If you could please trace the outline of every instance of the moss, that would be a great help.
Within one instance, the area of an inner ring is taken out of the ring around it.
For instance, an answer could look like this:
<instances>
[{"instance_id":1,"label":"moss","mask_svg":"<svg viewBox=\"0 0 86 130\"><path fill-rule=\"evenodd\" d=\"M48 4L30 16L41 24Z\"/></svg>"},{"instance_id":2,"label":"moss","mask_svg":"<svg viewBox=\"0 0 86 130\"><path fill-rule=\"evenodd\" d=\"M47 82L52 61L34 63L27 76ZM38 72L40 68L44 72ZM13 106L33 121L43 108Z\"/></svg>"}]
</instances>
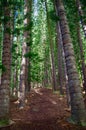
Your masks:
<instances>
[{"instance_id":1,"label":"moss","mask_svg":"<svg viewBox=\"0 0 86 130\"><path fill-rule=\"evenodd\" d=\"M9 125L9 120L5 119L1 119L3 120L0 120L0 127L4 126Z\"/></svg>"}]
</instances>

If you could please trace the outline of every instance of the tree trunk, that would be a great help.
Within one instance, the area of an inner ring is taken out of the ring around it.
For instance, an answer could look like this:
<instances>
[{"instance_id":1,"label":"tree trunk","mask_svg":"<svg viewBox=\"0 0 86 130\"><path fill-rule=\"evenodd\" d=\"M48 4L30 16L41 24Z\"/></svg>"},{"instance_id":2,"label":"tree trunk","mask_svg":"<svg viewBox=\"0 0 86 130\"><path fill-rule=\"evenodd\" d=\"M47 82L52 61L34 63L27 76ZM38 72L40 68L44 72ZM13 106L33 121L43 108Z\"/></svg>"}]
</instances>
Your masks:
<instances>
[{"instance_id":1,"label":"tree trunk","mask_svg":"<svg viewBox=\"0 0 86 130\"><path fill-rule=\"evenodd\" d=\"M62 36L64 50L65 56L66 64L68 79L68 83L70 95L71 105L71 118L73 121L74 122L79 124L84 125L84 124L86 121L86 112L84 103L82 94L80 82L78 72L77 72L75 60L73 47L72 42L70 35L69 29L66 16L63 4L61 0L57 0L59 1L56 0L56 4L57 8L58 15L60 19L60 24Z\"/></svg>"},{"instance_id":2,"label":"tree trunk","mask_svg":"<svg viewBox=\"0 0 86 130\"><path fill-rule=\"evenodd\" d=\"M47 16L47 24L49 37L50 47L51 55L52 69L52 76L53 90L57 91L55 90L57 90L57 85L56 72L55 66L54 55L54 49L52 37L51 30L49 17L48 12L47 4L47 0L45 0L45 5Z\"/></svg>"},{"instance_id":3,"label":"tree trunk","mask_svg":"<svg viewBox=\"0 0 86 130\"><path fill-rule=\"evenodd\" d=\"M58 55L58 76L60 88L60 93L63 94L64 94L63 87L64 81L64 77L63 66L64 68L63 63L63 56L62 52L63 54L62 49L63 48L62 45L63 44L62 41L61 34L60 30L59 23L57 23L57 41Z\"/></svg>"},{"instance_id":4,"label":"tree trunk","mask_svg":"<svg viewBox=\"0 0 86 130\"><path fill-rule=\"evenodd\" d=\"M49 78L48 73L49 75L48 63L49 59L48 61L49 55L47 55L47 53L48 49L47 51L45 47L45 53L44 66L44 87L46 87L47 88L49 84L48 79ZM48 53L49 53L49 52L48 51Z\"/></svg>"},{"instance_id":5,"label":"tree trunk","mask_svg":"<svg viewBox=\"0 0 86 130\"><path fill-rule=\"evenodd\" d=\"M26 55L28 50L29 51L28 47L27 44L28 46L27 41L29 42L30 37L29 34L29 29L27 32L27 29L24 33L24 42L22 48L22 58L21 67L20 82L20 98L19 96L20 100L19 98L20 102L20 108L23 108L25 103L25 96L28 86L28 84L26 80L28 80L28 61L26 56L25 58L25 53ZM28 0L25 0L24 14L27 15L29 10L28 9ZM26 28L29 23L29 19L27 18L26 18L25 17L24 24Z\"/></svg>"},{"instance_id":6,"label":"tree trunk","mask_svg":"<svg viewBox=\"0 0 86 130\"><path fill-rule=\"evenodd\" d=\"M2 31L2 24L0 22L0 61L2 61L2 44L3 40L2 37L3 39L2 34L3 34ZM0 85L1 83L1 75L2 71L0 69ZM0 62L0 64L1 64L1 63Z\"/></svg>"},{"instance_id":7,"label":"tree trunk","mask_svg":"<svg viewBox=\"0 0 86 130\"><path fill-rule=\"evenodd\" d=\"M22 57L21 68L20 72L21 70L20 75L20 83L19 87L20 95L19 99L20 103L20 108L23 108L25 104L24 105L25 97L25 68L26 60L24 56L24 55L26 52L26 47L27 47L25 42L24 41L22 48L23 46L22 53Z\"/></svg>"},{"instance_id":8,"label":"tree trunk","mask_svg":"<svg viewBox=\"0 0 86 130\"><path fill-rule=\"evenodd\" d=\"M76 0L77 5L78 9L79 17L80 15L80 20L84 34L85 38L86 36L86 25L83 19L84 14L82 8L82 6L80 0Z\"/></svg>"},{"instance_id":9,"label":"tree trunk","mask_svg":"<svg viewBox=\"0 0 86 130\"><path fill-rule=\"evenodd\" d=\"M30 57L26 58L26 62L25 75L26 79L25 77L26 80L25 81L26 86L25 84L25 90L27 94L30 90L31 88L31 80L30 76L31 78L30 73L30 69L31 67L30 62L30 58L28 58ZM31 20L31 16L32 4L32 0L28 0L30 1L26 0L27 6L27 12L26 12L28 15L27 20L27 26L30 24ZM31 49L29 44L31 39L30 35L31 33L31 29L30 29L25 33L27 33L27 37L26 38L27 44L26 53L28 53L32 50ZM30 14L28 14L28 13L29 13Z\"/></svg>"},{"instance_id":10,"label":"tree trunk","mask_svg":"<svg viewBox=\"0 0 86 130\"><path fill-rule=\"evenodd\" d=\"M78 41L80 49L81 60L82 68L83 80L83 84L85 92L86 92L86 69L84 56L83 45L83 43L80 30L80 25L78 21L77 20L77 24L75 25L77 25L77 29ZM77 7L79 11L80 6L80 1L78 0L76 1ZM78 16L78 13L80 16L80 12L78 11L77 16Z\"/></svg>"},{"instance_id":11,"label":"tree trunk","mask_svg":"<svg viewBox=\"0 0 86 130\"><path fill-rule=\"evenodd\" d=\"M29 56L27 59L26 57L26 61L25 74L25 92L28 93L29 92L31 88L30 77L30 61ZM26 52L26 53L30 52L30 50L28 46L27 45ZM29 34L28 33L28 35L29 35Z\"/></svg>"},{"instance_id":12,"label":"tree trunk","mask_svg":"<svg viewBox=\"0 0 86 130\"><path fill-rule=\"evenodd\" d=\"M0 120L8 120L9 118L9 99L10 89L9 85L10 87L10 83L11 67L11 36L8 30L10 29L10 9L8 5L10 4L7 2L7 0L4 2L4 18L8 18L7 22L5 19L4 26L4 31L3 38L4 36L3 41L3 48L2 59L2 63L5 69L6 70L2 73L1 78L0 93Z\"/></svg>"},{"instance_id":13,"label":"tree trunk","mask_svg":"<svg viewBox=\"0 0 86 130\"><path fill-rule=\"evenodd\" d=\"M13 95L17 97L18 97L18 69L16 65L14 72L13 79L14 85L13 89L12 94ZM16 64L18 64L18 61L16 61Z\"/></svg>"},{"instance_id":14,"label":"tree trunk","mask_svg":"<svg viewBox=\"0 0 86 130\"><path fill-rule=\"evenodd\" d=\"M78 41L80 49L81 60L82 68L83 80L83 84L85 92L86 92L86 71L85 62L83 49L83 45L81 44L83 44L80 31L80 27L79 22L77 26L79 27L77 27Z\"/></svg>"}]
</instances>

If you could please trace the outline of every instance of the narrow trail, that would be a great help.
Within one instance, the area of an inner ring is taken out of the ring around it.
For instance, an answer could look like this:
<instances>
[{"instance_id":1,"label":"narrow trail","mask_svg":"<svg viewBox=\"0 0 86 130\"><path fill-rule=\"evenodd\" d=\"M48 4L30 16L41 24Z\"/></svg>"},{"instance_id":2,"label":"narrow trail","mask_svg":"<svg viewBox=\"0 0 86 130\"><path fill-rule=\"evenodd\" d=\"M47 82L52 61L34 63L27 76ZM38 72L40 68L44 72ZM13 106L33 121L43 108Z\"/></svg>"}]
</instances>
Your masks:
<instances>
[{"instance_id":1,"label":"narrow trail","mask_svg":"<svg viewBox=\"0 0 86 130\"><path fill-rule=\"evenodd\" d=\"M27 97L27 102L24 109L19 109L18 106L18 102L11 102L10 116L13 121L15 121L14 125L9 129L12 130L86 130L86 128L79 127L75 125L71 124L69 124L66 120L69 115L70 117L70 111L68 111L66 101L66 97L59 94L59 92L55 93L53 93L51 89L41 88L37 88L32 90L31 91Z\"/></svg>"},{"instance_id":2,"label":"narrow trail","mask_svg":"<svg viewBox=\"0 0 86 130\"><path fill-rule=\"evenodd\" d=\"M23 120L27 121L28 120L33 122L36 121L40 120L39 121L47 119L45 120L48 120L54 118L59 118L57 119L65 117L67 113L63 113L65 112L63 111L66 107L67 108L66 102L66 98L63 96L61 96L58 94L53 93L51 89L39 88L37 89L35 89L30 92L29 96L27 96L28 102L26 104L25 108L21 110L18 109L18 105L17 102L13 103L12 111L16 111L14 112L12 112L12 117L17 117L15 118L25 121Z\"/></svg>"}]
</instances>

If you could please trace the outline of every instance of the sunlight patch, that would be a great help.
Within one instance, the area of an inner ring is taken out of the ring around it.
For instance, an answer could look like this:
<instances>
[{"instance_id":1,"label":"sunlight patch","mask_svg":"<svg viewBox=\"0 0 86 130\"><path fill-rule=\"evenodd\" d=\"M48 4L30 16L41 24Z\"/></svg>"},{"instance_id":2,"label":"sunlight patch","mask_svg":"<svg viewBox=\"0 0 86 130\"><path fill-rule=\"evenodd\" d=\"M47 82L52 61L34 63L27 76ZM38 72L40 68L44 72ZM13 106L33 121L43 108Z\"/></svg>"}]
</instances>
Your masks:
<instances>
[{"instance_id":1,"label":"sunlight patch","mask_svg":"<svg viewBox=\"0 0 86 130\"><path fill-rule=\"evenodd\" d=\"M37 94L42 95L44 94L42 93L41 93L39 89L36 89L34 90Z\"/></svg>"}]
</instances>

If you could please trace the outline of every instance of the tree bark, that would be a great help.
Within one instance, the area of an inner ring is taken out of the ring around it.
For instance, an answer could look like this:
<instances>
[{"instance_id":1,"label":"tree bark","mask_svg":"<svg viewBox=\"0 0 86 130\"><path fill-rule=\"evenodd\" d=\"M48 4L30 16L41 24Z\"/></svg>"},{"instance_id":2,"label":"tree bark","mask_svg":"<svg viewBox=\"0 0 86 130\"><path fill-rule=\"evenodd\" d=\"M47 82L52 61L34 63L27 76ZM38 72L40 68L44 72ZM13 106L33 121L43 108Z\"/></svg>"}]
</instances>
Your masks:
<instances>
[{"instance_id":1,"label":"tree bark","mask_svg":"<svg viewBox=\"0 0 86 130\"><path fill-rule=\"evenodd\" d=\"M26 30L25 29L24 36L24 42L22 48L22 59L21 66L20 81L20 98L19 96L20 104L20 108L23 108L25 104L25 99L26 93L29 89L28 88L28 80L27 82L28 78L28 62L29 62L27 58L26 56L25 58L25 54L27 54L29 50L27 44L28 46L27 41L29 42L30 37L29 34L29 29L28 31ZM26 15L29 13L27 12L31 10L28 9L28 0L25 0L24 13ZM26 28L29 23L29 18L25 18L24 23L24 24Z\"/></svg>"},{"instance_id":2,"label":"tree bark","mask_svg":"<svg viewBox=\"0 0 86 130\"><path fill-rule=\"evenodd\" d=\"M62 50L63 46L62 43L63 45L62 41L60 27L58 22L56 28L57 26L57 41L58 55L58 76L60 88L60 93L63 94L64 94L63 88L66 77L65 79L64 75L65 77L64 71L63 58L63 48Z\"/></svg>"},{"instance_id":3,"label":"tree bark","mask_svg":"<svg viewBox=\"0 0 86 130\"><path fill-rule=\"evenodd\" d=\"M82 68L83 80L83 84L85 92L86 94L86 69L84 56L83 43L80 30L80 25L78 20L76 24L77 25L77 29L78 41L80 49L81 61ZM80 10L81 6L80 5L80 1L78 0L76 2L77 9L78 7L77 18L78 16L79 14L80 16Z\"/></svg>"},{"instance_id":4,"label":"tree bark","mask_svg":"<svg viewBox=\"0 0 86 130\"><path fill-rule=\"evenodd\" d=\"M9 120L9 102L10 90L10 86L9 88L10 84L11 70L11 36L9 31L8 31L10 28L10 9L8 5L10 4L6 1L8 0L6 0L4 4L4 19L7 18L8 18L8 20L4 22L4 31L3 38L4 36L3 41L3 48L2 59L2 63L5 69L6 70L2 73L1 78L0 93L0 120Z\"/></svg>"},{"instance_id":5,"label":"tree bark","mask_svg":"<svg viewBox=\"0 0 86 130\"><path fill-rule=\"evenodd\" d=\"M54 50L52 37L50 25L50 22L49 18L47 4L47 0L45 0L45 5L47 16L47 24L49 37L50 47L51 55L52 69L52 76L53 90L57 91L55 90L57 90L57 85L56 72L55 66L54 55Z\"/></svg>"},{"instance_id":6,"label":"tree bark","mask_svg":"<svg viewBox=\"0 0 86 130\"><path fill-rule=\"evenodd\" d=\"M63 4L61 0L56 0L56 4L58 15L60 19L60 24L62 37L64 50L65 56L66 65L68 78L68 83L70 96L71 104L71 118L73 121L74 122L79 124L84 125L84 124L86 121L86 112L84 103L81 89L79 76L76 68L76 64L75 60L73 47L72 42L70 35L69 29L66 16L65 11Z\"/></svg>"},{"instance_id":7,"label":"tree bark","mask_svg":"<svg viewBox=\"0 0 86 130\"><path fill-rule=\"evenodd\" d=\"M48 81L49 75L49 71L48 64L49 60L47 59L49 59L49 55L47 54L48 48L47 51L45 47L45 53L44 66L44 87L46 87L47 88L49 84L49 79ZM45 44L45 46L46 46L46 45ZM49 52L48 51L48 53L49 53Z\"/></svg>"},{"instance_id":8,"label":"tree bark","mask_svg":"<svg viewBox=\"0 0 86 130\"><path fill-rule=\"evenodd\" d=\"M31 84L30 71L31 66L30 63L30 58L28 58L30 57L26 58L26 63L25 76L26 77L25 80L26 78L25 83L26 84L25 87L26 85L25 90L27 94L29 92L31 88ZM27 6L27 12L26 13L28 14L27 21L27 26L30 24L31 20L31 16L32 4L32 0L28 0L30 1L26 0ZM26 53L28 53L32 50L31 49L29 44L31 39L30 35L31 33L31 29L30 29L26 32L27 34L26 38L27 44Z\"/></svg>"},{"instance_id":9,"label":"tree bark","mask_svg":"<svg viewBox=\"0 0 86 130\"><path fill-rule=\"evenodd\" d=\"M84 34L84 35L86 39L86 25L83 19L84 15L84 13L82 9L82 6L80 0L76 0L77 5L78 9L79 17L80 15L80 20Z\"/></svg>"}]
</instances>

